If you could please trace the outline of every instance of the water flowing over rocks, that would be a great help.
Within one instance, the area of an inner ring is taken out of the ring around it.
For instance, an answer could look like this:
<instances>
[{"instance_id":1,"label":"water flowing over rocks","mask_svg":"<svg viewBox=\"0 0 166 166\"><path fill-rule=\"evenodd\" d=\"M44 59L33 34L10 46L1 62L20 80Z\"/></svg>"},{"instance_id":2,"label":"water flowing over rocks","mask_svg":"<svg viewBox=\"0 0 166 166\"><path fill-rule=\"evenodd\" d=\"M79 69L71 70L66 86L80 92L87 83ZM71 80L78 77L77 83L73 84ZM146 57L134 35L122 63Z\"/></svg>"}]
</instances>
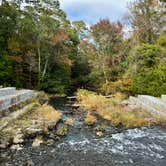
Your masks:
<instances>
[{"instance_id":1,"label":"water flowing over rocks","mask_svg":"<svg viewBox=\"0 0 166 166\"><path fill-rule=\"evenodd\" d=\"M107 121L101 121L101 123L94 126L87 126L84 122L84 112L81 111L66 104L66 101L61 101L59 105L56 105L57 99L53 99L50 103L57 109L61 111L63 115L62 119L56 127L56 129L62 129L62 131L65 131L65 135L59 139L57 138L55 130L50 130L48 137L36 137L33 139L27 140L23 145L19 144L13 145L10 149L6 149L0 150L0 166L8 165L21 166L27 165L46 166L55 166L53 165L62 166L66 165L69 166L101 166L99 165L108 166L157 166L165 166L166 158L166 128L157 126L149 127L145 127L125 130L112 126ZM18 131L18 135L15 139L17 144L21 138ZM68 132L66 134L66 127L68 128ZM98 137L96 134L98 131Z\"/></svg>"}]
</instances>

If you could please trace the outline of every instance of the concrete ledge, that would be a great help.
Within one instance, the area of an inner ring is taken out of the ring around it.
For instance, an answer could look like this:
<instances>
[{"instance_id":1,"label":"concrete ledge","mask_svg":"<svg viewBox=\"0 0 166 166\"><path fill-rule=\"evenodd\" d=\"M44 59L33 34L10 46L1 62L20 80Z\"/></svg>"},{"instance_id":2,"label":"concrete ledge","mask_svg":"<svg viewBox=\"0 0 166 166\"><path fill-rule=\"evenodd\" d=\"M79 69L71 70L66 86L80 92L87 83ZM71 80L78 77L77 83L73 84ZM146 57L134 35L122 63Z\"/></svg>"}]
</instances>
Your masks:
<instances>
[{"instance_id":1,"label":"concrete ledge","mask_svg":"<svg viewBox=\"0 0 166 166\"><path fill-rule=\"evenodd\" d=\"M166 95L161 95L161 100L164 102L166 102Z\"/></svg>"},{"instance_id":2,"label":"concrete ledge","mask_svg":"<svg viewBox=\"0 0 166 166\"><path fill-rule=\"evenodd\" d=\"M157 110L161 111L165 111L166 113L166 103L162 102L163 101L159 99L152 96L144 95L138 95L138 99L144 103L144 104L154 108Z\"/></svg>"},{"instance_id":3,"label":"concrete ledge","mask_svg":"<svg viewBox=\"0 0 166 166\"><path fill-rule=\"evenodd\" d=\"M20 91L15 91L15 93L10 95L6 95L2 97L0 97L0 109L1 111L6 110L15 105L19 105L18 104L27 100L34 96L34 92L31 90L18 90Z\"/></svg>"},{"instance_id":4,"label":"concrete ledge","mask_svg":"<svg viewBox=\"0 0 166 166\"><path fill-rule=\"evenodd\" d=\"M0 88L0 97L1 97L14 94L16 90L16 88L14 87L9 87L5 88Z\"/></svg>"}]
</instances>

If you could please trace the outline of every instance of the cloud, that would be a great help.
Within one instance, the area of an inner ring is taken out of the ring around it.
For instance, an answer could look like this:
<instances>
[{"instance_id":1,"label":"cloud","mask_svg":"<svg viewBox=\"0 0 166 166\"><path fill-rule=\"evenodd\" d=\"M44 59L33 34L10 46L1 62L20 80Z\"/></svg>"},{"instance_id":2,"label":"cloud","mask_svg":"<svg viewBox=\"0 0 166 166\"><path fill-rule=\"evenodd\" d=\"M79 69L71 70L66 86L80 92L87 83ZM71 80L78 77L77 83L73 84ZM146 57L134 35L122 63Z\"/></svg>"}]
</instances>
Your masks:
<instances>
[{"instance_id":1,"label":"cloud","mask_svg":"<svg viewBox=\"0 0 166 166\"><path fill-rule=\"evenodd\" d=\"M108 18L111 20L109 21L114 21L121 20L126 12L127 12L127 8L126 5L129 0L59 0L61 4L61 8L67 13L69 19L72 20L82 20L86 22L87 24L91 24L96 22L101 18Z\"/></svg>"}]
</instances>

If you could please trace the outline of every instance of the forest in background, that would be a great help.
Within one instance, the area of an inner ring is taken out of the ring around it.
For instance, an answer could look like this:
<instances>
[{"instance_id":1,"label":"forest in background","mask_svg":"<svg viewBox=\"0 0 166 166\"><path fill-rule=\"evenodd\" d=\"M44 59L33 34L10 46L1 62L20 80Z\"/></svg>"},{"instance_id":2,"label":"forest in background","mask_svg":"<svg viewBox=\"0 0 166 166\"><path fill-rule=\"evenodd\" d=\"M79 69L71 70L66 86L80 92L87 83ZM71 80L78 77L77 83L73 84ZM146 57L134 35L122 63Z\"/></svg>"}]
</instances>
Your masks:
<instances>
[{"instance_id":1,"label":"forest in background","mask_svg":"<svg viewBox=\"0 0 166 166\"><path fill-rule=\"evenodd\" d=\"M89 27L82 21L76 21L72 22L68 20L65 12L60 7L60 1L54 0L41 0L34 4L11 0L11 1L2 0L0 8L0 85L7 86L14 86L18 88L24 88L42 90L49 93L67 94L75 91L79 88L83 88L96 91L106 95L121 92L128 94L147 94L157 96L166 93L166 13L165 15L166 4L164 1L154 0L133 0L128 5L129 12L125 15L125 22L133 31L125 38L124 27L124 23L120 22L112 22L107 19L101 19L95 24Z\"/></svg>"}]
</instances>

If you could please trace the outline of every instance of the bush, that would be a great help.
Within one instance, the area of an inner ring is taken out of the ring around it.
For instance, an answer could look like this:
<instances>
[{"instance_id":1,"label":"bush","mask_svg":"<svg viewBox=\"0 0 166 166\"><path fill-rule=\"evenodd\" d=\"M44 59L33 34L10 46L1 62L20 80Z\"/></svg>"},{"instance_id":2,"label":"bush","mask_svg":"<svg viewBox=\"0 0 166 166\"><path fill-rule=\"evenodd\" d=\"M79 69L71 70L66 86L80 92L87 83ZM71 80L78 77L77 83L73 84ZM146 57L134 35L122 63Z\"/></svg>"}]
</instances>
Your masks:
<instances>
[{"instance_id":1,"label":"bush","mask_svg":"<svg viewBox=\"0 0 166 166\"><path fill-rule=\"evenodd\" d=\"M147 94L156 96L160 96L162 94L166 93L166 61L165 57L166 53L166 50L159 46L160 45L155 45L143 44L143 45L136 48L134 58L133 56L136 66L135 70L133 73L132 80L132 84L131 88L133 93L136 94Z\"/></svg>"},{"instance_id":2,"label":"bush","mask_svg":"<svg viewBox=\"0 0 166 166\"><path fill-rule=\"evenodd\" d=\"M10 85L12 80L12 65L8 57L6 56L8 55L0 55L0 85L5 85L3 86L8 85Z\"/></svg>"},{"instance_id":3,"label":"bush","mask_svg":"<svg viewBox=\"0 0 166 166\"><path fill-rule=\"evenodd\" d=\"M146 73L139 73L134 76L133 81L132 87L133 93L146 94L155 96L159 96L166 93L166 67L164 66L157 66L159 67L152 69L154 68L149 69Z\"/></svg>"}]
</instances>

